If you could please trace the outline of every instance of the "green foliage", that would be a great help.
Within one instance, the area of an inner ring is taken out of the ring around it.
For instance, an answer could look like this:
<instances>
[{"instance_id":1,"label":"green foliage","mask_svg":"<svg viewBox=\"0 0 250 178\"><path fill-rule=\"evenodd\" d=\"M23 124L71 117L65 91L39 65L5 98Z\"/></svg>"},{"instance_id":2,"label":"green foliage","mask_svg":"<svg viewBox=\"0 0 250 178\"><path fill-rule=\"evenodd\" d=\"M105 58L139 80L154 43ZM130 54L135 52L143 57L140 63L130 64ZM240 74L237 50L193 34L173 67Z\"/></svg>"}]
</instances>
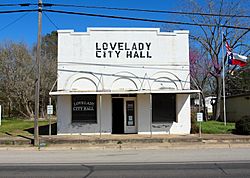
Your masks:
<instances>
[{"instance_id":1,"label":"green foliage","mask_svg":"<svg viewBox=\"0 0 250 178\"><path fill-rule=\"evenodd\" d=\"M235 124L233 123L227 123L225 127L224 122L214 121L208 121L206 122L202 122L202 133L211 134L225 134L232 133L233 129L235 129Z\"/></svg>"},{"instance_id":2,"label":"green foliage","mask_svg":"<svg viewBox=\"0 0 250 178\"><path fill-rule=\"evenodd\" d=\"M237 134L248 135L250 135L250 116L245 116L240 119L240 120L236 122L235 126L236 130L235 130Z\"/></svg>"},{"instance_id":3,"label":"green foliage","mask_svg":"<svg viewBox=\"0 0 250 178\"><path fill-rule=\"evenodd\" d=\"M226 93L228 93L230 95L237 95L241 94L248 93L250 92L250 63L248 59L248 63L247 66L239 68L234 69L229 71L226 77Z\"/></svg>"},{"instance_id":4,"label":"green foliage","mask_svg":"<svg viewBox=\"0 0 250 178\"><path fill-rule=\"evenodd\" d=\"M34 127L34 121L29 120L25 120L17 118L12 118L10 119L6 119L2 120L2 125L0 127L0 136L16 136L20 135L25 136L31 136L33 135L26 130ZM41 126L48 125L48 121L39 121L39 126Z\"/></svg>"}]
</instances>

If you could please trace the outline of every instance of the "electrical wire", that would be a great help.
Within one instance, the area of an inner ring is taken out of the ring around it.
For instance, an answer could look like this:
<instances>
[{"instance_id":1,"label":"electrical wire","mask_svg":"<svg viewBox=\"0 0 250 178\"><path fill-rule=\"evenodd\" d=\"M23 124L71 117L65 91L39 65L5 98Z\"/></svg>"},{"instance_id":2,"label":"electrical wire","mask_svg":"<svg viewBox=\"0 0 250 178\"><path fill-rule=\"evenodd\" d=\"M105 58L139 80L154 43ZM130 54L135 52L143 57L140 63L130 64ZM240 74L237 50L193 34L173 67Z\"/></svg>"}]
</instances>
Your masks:
<instances>
[{"instance_id":1,"label":"electrical wire","mask_svg":"<svg viewBox=\"0 0 250 178\"><path fill-rule=\"evenodd\" d=\"M227 14L208 13L192 12L173 11L161 10L146 9L130 8L121 8L115 7L97 6L89 6L83 5L65 4L61 4L47 3L43 3L42 6L45 7L50 7L54 6L63 7L75 7L79 8L96 9L112 10L123 11L131 11L140 12L157 13L170 14L189 15L193 15L198 16L196 15L210 16L229 17L246 18L250 18L250 16L248 15L241 15L233 14L235 15ZM23 7L32 6L37 6L40 4L34 3L21 3L19 4L0 4L0 6L19 6Z\"/></svg>"},{"instance_id":2,"label":"electrical wire","mask_svg":"<svg viewBox=\"0 0 250 178\"><path fill-rule=\"evenodd\" d=\"M0 11L0 14L6 14L11 13L15 13L28 12L34 12L39 10L35 9L31 9L33 10L26 9L24 10L14 10L4 11Z\"/></svg>"},{"instance_id":3,"label":"electrical wire","mask_svg":"<svg viewBox=\"0 0 250 178\"><path fill-rule=\"evenodd\" d=\"M9 23L1 28L0 29L1 32L3 30L14 24L20 20L29 13L31 12L28 12L24 14L19 17L13 21Z\"/></svg>"},{"instance_id":4,"label":"electrical wire","mask_svg":"<svg viewBox=\"0 0 250 178\"><path fill-rule=\"evenodd\" d=\"M212 16L229 17L247 18L250 18L250 16L244 15L240 15L234 14L236 15L224 14L207 13L191 12L186 12L174 11L156 10L143 9L131 8L120 8L114 7L96 6L89 6L79 5L61 4L43 3L45 7L46 6L51 6L68 7L78 7L82 8L97 9L115 10L122 11L129 11L142 12L157 13L172 14L189 15L197 15Z\"/></svg>"},{"instance_id":5,"label":"electrical wire","mask_svg":"<svg viewBox=\"0 0 250 178\"><path fill-rule=\"evenodd\" d=\"M22 3L20 4L0 4L0 7L7 7L20 6L29 6L29 3Z\"/></svg>"},{"instance_id":6,"label":"electrical wire","mask_svg":"<svg viewBox=\"0 0 250 178\"><path fill-rule=\"evenodd\" d=\"M50 12L65 14L70 14L86 16L98 17L107 18L119 19L128 20L140 21L153 22L159 23L174 24L184 25L197 26L201 26L212 27L217 26L226 28L237 29L247 30L250 31L250 27L246 27L234 26L226 25L220 24L222 25L212 24L206 24L185 22L175 21L169 21L161 20L151 19L139 18L129 17L119 16L109 15L97 14L85 13L79 12L67 11L57 10L43 9L43 11Z\"/></svg>"},{"instance_id":7,"label":"electrical wire","mask_svg":"<svg viewBox=\"0 0 250 178\"><path fill-rule=\"evenodd\" d=\"M54 27L58 30L59 28L58 27L51 19L47 14L47 13L44 12L45 17L47 17L47 18Z\"/></svg>"},{"instance_id":8,"label":"electrical wire","mask_svg":"<svg viewBox=\"0 0 250 178\"><path fill-rule=\"evenodd\" d=\"M221 25L215 24L204 24L198 23L200 24L187 22L175 21L169 21L153 19L137 18L133 17L129 17L110 15L97 14L87 13L77 12L69 11L55 10L47 9L43 9L43 11L58 13L65 14L70 14L87 16L98 17L107 18L120 19L127 20L142 21L159 23L174 24L186 25L195 26L205 26L210 27L217 26L226 28L237 29L250 30L250 28L248 27L233 26L220 24ZM30 10L27 9L23 10L14 10L4 11L0 11L0 14L12 13L29 12L33 12L38 10L36 9L34 9ZM47 16L51 23L57 27L55 28L58 28L51 20L48 16ZM46 4L46 2L44 6L53 6L50 4ZM27 5L36 5L34 4L24 4Z\"/></svg>"}]
</instances>

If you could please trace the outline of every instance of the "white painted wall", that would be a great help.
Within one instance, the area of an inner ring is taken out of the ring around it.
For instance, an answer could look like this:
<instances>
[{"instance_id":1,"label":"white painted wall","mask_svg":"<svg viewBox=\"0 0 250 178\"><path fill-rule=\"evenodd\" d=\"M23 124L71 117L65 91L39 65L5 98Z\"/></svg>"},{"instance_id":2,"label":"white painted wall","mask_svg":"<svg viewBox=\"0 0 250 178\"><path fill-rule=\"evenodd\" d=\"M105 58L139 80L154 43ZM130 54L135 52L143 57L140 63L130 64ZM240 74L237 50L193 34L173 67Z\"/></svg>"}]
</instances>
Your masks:
<instances>
[{"instance_id":1,"label":"white painted wall","mask_svg":"<svg viewBox=\"0 0 250 178\"><path fill-rule=\"evenodd\" d=\"M188 134L190 133L191 125L191 119L190 102L190 95L188 94L177 94L176 97L176 106L177 122L174 122L170 130L170 134Z\"/></svg>"},{"instance_id":2,"label":"white painted wall","mask_svg":"<svg viewBox=\"0 0 250 178\"><path fill-rule=\"evenodd\" d=\"M189 94L177 94L176 97L176 122L156 123L152 123L152 130L153 134L190 134L191 124L190 102L190 98ZM150 124L151 120L150 115L150 95L148 94L144 94L146 95L140 94L142 95L137 95L138 107L138 133L141 134L150 134Z\"/></svg>"},{"instance_id":3,"label":"white painted wall","mask_svg":"<svg viewBox=\"0 0 250 178\"><path fill-rule=\"evenodd\" d=\"M99 102L99 94L97 97L97 112L98 124L71 123L71 96L58 96L58 109L57 107L58 118L60 118L57 123L58 129L58 134L99 134L100 130ZM189 95L185 94L178 94L177 97L176 107L177 111L177 117L176 122L170 123L152 123L152 130L153 134L189 134L191 126L189 103L190 105L190 99ZM138 134L150 134L150 124L151 120L150 113L150 94L138 94L137 97L137 128ZM112 100L111 95L102 95L102 114L101 128L102 134L112 134Z\"/></svg>"},{"instance_id":4,"label":"white painted wall","mask_svg":"<svg viewBox=\"0 0 250 178\"><path fill-rule=\"evenodd\" d=\"M89 28L87 32L75 32L72 30L58 30L58 81L57 90L69 92L72 91L84 92L97 91L129 91L133 90L138 91L167 91L190 90L189 67L189 56L188 31L159 32L159 29L151 28ZM100 119L99 96L98 94L97 110L98 124L93 124L71 123L71 96L58 96L58 134L88 134L100 132ZM189 95L181 95L177 94L177 122L161 124L152 124L152 131L155 133L162 133L185 134L190 132L190 106ZM150 133L150 109L149 94L137 94L137 103L138 133ZM112 102L111 95L102 95L101 131L104 133L112 133ZM130 58L126 56L127 51L142 53L145 57ZM144 44L144 48L135 50L125 50L125 44L131 49L134 44L138 46ZM111 51L112 55L119 53L119 56L111 55L113 56L99 57L99 50L101 53ZM101 49L100 45L105 43L113 45L114 49L110 50L110 45L108 50ZM114 44L121 42L122 48L114 47Z\"/></svg>"},{"instance_id":5,"label":"white painted wall","mask_svg":"<svg viewBox=\"0 0 250 178\"><path fill-rule=\"evenodd\" d=\"M137 106L138 124L138 132L139 134L148 133L150 132L150 124L151 120L150 115L150 99L149 94L140 94L138 95L137 96Z\"/></svg>"},{"instance_id":6,"label":"white painted wall","mask_svg":"<svg viewBox=\"0 0 250 178\"><path fill-rule=\"evenodd\" d=\"M112 128L112 112L111 95L102 95L102 115L101 119L102 121L100 122L100 112L99 105L100 99L98 94L97 97L97 124L73 123L71 122L72 116L71 96L58 96L57 99L57 118L58 116L57 125L57 132L59 135L62 134L96 134L100 133L100 124L101 122L101 132L107 134L111 134Z\"/></svg>"},{"instance_id":7,"label":"white painted wall","mask_svg":"<svg viewBox=\"0 0 250 178\"><path fill-rule=\"evenodd\" d=\"M149 28L91 28L86 32L75 32L71 30L58 30L58 90L69 91L95 91L100 90L104 91L141 90L159 90L163 89L172 90L190 89L189 80L188 31L160 32L159 29ZM124 49L125 43L130 49L133 44L144 44L144 50L129 50L129 51L136 52L145 54L149 53L150 57L140 58L127 58L126 54L127 50L118 50L119 48L105 50L101 50L101 52L111 51L112 53L119 52L120 56L105 57L99 58L95 56L102 43L115 44L121 43ZM150 44L149 48L145 44Z\"/></svg>"}]
</instances>

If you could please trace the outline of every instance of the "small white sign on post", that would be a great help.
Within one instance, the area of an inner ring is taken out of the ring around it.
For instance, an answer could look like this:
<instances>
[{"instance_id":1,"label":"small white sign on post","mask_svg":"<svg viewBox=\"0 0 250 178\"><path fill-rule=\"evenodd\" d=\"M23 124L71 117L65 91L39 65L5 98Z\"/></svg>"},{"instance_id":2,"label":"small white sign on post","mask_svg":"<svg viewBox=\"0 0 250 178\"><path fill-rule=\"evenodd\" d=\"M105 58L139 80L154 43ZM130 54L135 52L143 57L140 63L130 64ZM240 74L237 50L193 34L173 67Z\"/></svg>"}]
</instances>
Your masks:
<instances>
[{"instance_id":1,"label":"small white sign on post","mask_svg":"<svg viewBox=\"0 0 250 178\"><path fill-rule=\"evenodd\" d=\"M197 113L197 122L203 122L203 113Z\"/></svg>"},{"instance_id":2,"label":"small white sign on post","mask_svg":"<svg viewBox=\"0 0 250 178\"><path fill-rule=\"evenodd\" d=\"M201 139L201 124L203 121L203 113L197 113L197 122L199 122L199 136Z\"/></svg>"},{"instance_id":3,"label":"small white sign on post","mask_svg":"<svg viewBox=\"0 0 250 178\"><path fill-rule=\"evenodd\" d=\"M53 113L53 105L47 105L47 113L48 115L52 115Z\"/></svg>"}]
</instances>

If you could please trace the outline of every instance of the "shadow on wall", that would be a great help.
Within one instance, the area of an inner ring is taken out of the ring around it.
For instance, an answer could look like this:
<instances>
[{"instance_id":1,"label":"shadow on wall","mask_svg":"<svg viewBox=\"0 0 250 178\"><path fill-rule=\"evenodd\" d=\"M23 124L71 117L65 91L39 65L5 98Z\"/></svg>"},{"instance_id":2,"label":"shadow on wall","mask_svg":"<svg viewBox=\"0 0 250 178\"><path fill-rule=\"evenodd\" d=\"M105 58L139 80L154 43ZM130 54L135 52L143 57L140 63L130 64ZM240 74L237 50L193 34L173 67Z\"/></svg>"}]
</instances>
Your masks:
<instances>
[{"instance_id":1,"label":"shadow on wall","mask_svg":"<svg viewBox=\"0 0 250 178\"><path fill-rule=\"evenodd\" d=\"M45 125L43 126L39 126L39 135L49 135L49 125ZM51 133L52 135L56 135L57 133L57 123L53 123L52 125L51 123ZM28 128L30 129L25 129L25 131L30 132L28 133L34 134L34 128Z\"/></svg>"}]
</instances>

